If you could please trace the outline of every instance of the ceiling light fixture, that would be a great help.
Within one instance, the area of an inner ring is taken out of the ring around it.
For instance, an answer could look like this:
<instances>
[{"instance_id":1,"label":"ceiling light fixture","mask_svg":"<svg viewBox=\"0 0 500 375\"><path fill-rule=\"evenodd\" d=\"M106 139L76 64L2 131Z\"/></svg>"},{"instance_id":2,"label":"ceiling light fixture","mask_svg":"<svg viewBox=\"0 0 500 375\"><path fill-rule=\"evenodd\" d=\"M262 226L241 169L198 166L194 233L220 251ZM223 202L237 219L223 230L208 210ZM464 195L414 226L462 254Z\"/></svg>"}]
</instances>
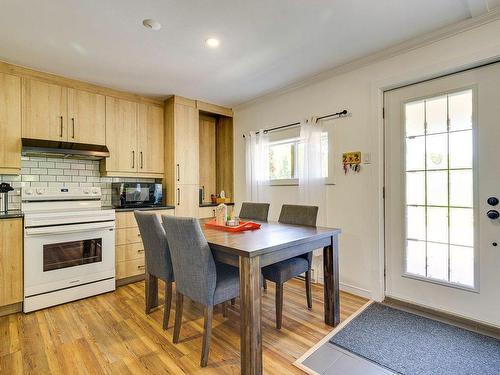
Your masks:
<instances>
[{"instance_id":1,"label":"ceiling light fixture","mask_svg":"<svg viewBox=\"0 0 500 375\"><path fill-rule=\"evenodd\" d=\"M220 43L218 39L214 38L209 38L205 41L208 47L214 48L218 47Z\"/></svg>"},{"instance_id":2,"label":"ceiling light fixture","mask_svg":"<svg viewBox=\"0 0 500 375\"><path fill-rule=\"evenodd\" d=\"M145 28L151 29L156 31L161 29L162 25L157 21L152 19L146 19L142 22Z\"/></svg>"}]
</instances>

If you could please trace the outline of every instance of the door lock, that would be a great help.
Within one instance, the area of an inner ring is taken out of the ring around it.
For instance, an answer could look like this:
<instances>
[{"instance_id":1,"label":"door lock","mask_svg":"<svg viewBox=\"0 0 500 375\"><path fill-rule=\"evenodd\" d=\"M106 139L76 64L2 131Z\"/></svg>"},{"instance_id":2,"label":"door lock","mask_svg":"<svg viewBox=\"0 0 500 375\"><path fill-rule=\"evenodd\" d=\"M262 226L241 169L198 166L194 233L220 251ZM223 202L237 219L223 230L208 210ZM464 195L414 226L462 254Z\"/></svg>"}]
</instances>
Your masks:
<instances>
[{"instance_id":1,"label":"door lock","mask_svg":"<svg viewBox=\"0 0 500 375\"><path fill-rule=\"evenodd\" d=\"M496 210L489 210L487 213L488 218L493 219L491 220L495 220L499 218L500 217L500 213Z\"/></svg>"},{"instance_id":2,"label":"door lock","mask_svg":"<svg viewBox=\"0 0 500 375\"><path fill-rule=\"evenodd\" d=\"M499 199L496 197L490 197L487 199L487 203L492 206L496 206L499 202Z\"/></svg>"}]
</instances>

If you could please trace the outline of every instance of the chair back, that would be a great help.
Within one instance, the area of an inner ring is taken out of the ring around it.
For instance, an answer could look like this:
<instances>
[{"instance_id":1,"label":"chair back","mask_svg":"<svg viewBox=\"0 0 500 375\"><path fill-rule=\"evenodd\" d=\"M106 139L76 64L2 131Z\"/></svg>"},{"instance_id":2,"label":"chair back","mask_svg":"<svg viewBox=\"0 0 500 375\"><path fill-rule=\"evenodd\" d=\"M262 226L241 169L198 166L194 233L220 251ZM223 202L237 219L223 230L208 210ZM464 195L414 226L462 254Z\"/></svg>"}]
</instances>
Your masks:
<instances>
[{"instance_id":1,"label":"chair back","mask_svg":"<svg viewBox=\"0 0 500 375\"><path fill-rule=\"evenodd\" d=\"M259 203L243 202L241 208L240 212L239 217L244 219L248 219L266 222L268 219L268 215L270 204L268 203Z\"/></svg>"},{"instance_id":2,"label":"chair back","mask_svg":"<svg viewBox=\"0 0 500 375\"><path fill-rule=\"evenodd\" d=\"M284 204L282 207L278 222L288 224L310 226L315 227L316 225L318 210L318 206L296 205L292 205Z\"/></svg>"},{"instance_id":3,"label":"chair back","mask_svg":"<svg viewBox=\"0 0 500 375\"><path fill-rule=\"evenodd\" d=\"M157 215L153 212L135 211L134 215L137 221L144 247L147 272L165 281L174 281L174 276L169 248L164 230Z\"/></svg>"},{"instance_id":4,"label":"chair back","mask_svg":"<svg viewBox=\"0 0 500 375\"><path fill-rule=\"evenodd\" d=\"M162 215L162 220L170 250L174 272L176 276L176 290L191 299L207 306L212 306L216 283L216 267L211 250L202 231L198 220L194 218L186 218Z\"/></svg>"}]
</instances>

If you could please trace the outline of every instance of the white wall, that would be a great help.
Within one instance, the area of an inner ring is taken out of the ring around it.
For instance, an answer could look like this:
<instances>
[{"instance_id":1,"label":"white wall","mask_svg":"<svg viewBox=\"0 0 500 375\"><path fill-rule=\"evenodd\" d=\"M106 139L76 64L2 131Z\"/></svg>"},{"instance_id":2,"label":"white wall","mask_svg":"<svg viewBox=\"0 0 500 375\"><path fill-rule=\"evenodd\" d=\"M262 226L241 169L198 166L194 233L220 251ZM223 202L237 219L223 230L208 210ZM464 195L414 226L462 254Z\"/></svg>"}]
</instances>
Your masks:
<instances>
[{"instance_id":1,"label":"white wall","mask_svg":"<svg viewBox=\"0 0 500 375\"><path fill-rule=\"evenodd\" d=\"M294 122L311 116L331 113L345 108L352 113L352 117L333 121L326 126L333 127L334 151L329 161L335 164L335 186L327 186L327 225L342 228L340 243L340 278L343 289L380 300L383 296L382 270L383 266L383 207L381 197L383 177L383 151L382 89L404 83L413 82L476 65L500 56L500 19L487 23L372 64L277 95L269 96L235 109L235 198L238 205L246 199L245 176L245 147L242 134L247 131ZM372 164L363 166L361 173L344 175L341 163L342 151L359 151L372 153ZM270 218L276 220L282 203L293 203L297 194L296 187L274 187L269 188L272 196Z\"/></svg>"}]
</instances>

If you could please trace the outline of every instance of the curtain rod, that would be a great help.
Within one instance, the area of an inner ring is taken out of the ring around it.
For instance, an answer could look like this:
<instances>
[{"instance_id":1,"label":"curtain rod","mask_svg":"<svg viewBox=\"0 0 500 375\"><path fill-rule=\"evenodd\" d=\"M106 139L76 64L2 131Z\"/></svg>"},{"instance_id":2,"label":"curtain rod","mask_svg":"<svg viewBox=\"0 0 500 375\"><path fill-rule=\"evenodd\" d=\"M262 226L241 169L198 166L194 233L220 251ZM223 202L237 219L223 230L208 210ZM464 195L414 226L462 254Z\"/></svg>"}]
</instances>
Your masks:
<instances>
[{"instance_id":1,"label":"curtain rod","mask_svg":"<svg viewBox=\"0 0 500 375\"><path fill-rule=\"evenodd\" d=\"M344 109L345 110L335 113L326 115L319 117L316 118L316 122L320 120L321 120L332 117L342 117L346 116L348 112ZM262 131L265 133L272 131L278 130L290 127L297 126L301 124L301 122L294 122L296 123L292 123L276 127L265 129ZM260 131L259 131L258 131L254 133L259 135ZM243 133L243 137L245 138L246 137Z\"/></svg>"}]
</instances>

